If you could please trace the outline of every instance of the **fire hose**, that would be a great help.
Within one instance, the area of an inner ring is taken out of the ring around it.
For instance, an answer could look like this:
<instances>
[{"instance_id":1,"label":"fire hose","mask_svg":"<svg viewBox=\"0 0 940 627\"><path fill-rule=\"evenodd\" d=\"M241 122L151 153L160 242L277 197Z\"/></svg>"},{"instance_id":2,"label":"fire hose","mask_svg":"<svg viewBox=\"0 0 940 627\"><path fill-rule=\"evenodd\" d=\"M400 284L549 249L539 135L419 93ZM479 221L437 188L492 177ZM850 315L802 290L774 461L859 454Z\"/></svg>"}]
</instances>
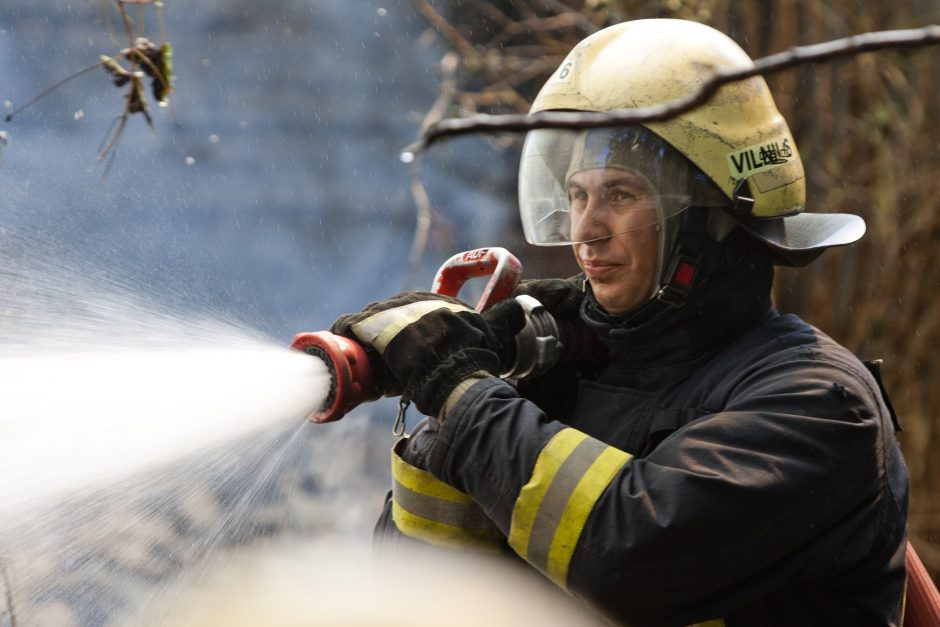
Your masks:
<instances>
[{"instance_id":1,"label":"fire hose","mask_svg":"<svg viewBox=\"0 0 940 627\"><path fill-rule=\"evenodd\" d=\"M331 386L324 404L309 417L314 423L335 422L361 403L376 400L382 396L385 371L380 356L364 347L354 340L325 331L299 333L290 347L319 358L326 363L331 377ZM555 364L580 358L589 351L593 343L588 331L582 327L558 322L533 296L522 295L514 297L522 307L525 317L525 326L515 337L515 343L503 357L507 367L499 376L506 379L523 379L543 374ZM522 273L522 265L514 255L504 248L492 247L471 250L454 255L439 268L432 285L432 293L455 297L468 280L478 277L490 277L475 309L481 313L496 303L509 297L518 284Z\"/></svg>"}]
</instances>

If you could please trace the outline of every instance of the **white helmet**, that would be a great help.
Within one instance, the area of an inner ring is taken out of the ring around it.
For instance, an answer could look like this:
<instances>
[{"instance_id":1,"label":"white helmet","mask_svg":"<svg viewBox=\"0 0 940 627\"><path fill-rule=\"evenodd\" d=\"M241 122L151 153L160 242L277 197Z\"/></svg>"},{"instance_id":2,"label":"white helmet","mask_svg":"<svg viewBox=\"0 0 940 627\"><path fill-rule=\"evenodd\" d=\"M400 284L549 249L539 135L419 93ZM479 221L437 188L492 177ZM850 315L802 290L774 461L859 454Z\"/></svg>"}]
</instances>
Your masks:
<instances>
[{"instance_id":1,"label":"white helmet","mask_svg":"<svg viewBox=\"0 0 940 627\"><path fill-rule=\"evenodd\" d=\"M803 165L787 124L778 111L765 81L759 76L723 85L705 104L671 119L632 126L588 131L541 129L529 133L523 149L519 185L521 217L527 241L539 245L572 244L566 182L575 167L621 167L640 172L660 195L657 218L662 225L691 207L717 207L775 252L778 262L804 266L829 247L853 243L865 233L864 220L852 214L805 214L805 179ZM551 110L602 112L660 105L693 94L715 71L751 67L754 63L742 49L723 33L701 23L669 19L651 19L623 23L601 30L579 43L538 93L530 113ZM716 226L713 216L710 227L718 240L729 226Z\"/></svg>"}]
</instances>

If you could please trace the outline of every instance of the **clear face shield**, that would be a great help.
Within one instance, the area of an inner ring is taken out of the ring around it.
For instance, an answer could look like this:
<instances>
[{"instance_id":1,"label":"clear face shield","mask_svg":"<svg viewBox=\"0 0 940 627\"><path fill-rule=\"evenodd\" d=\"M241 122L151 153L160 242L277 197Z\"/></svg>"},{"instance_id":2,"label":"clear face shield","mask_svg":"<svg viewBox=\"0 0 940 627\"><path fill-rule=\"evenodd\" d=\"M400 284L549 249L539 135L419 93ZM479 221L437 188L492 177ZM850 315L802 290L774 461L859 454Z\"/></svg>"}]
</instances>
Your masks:
<instances>
[{"instance_id":1,"label":"clear face shield","mask_svg":"<svg viewBox=\"0 0 940 627\"><path fill-rule=\"evenodd\" d=\"M523 149L519 179L520 212L526 240L534 245L555 246L598 241L640 229L656 228L660 233L660 255L671 246L677 217L690 206L715 207L729 204L727 197L699 170L680 153L652 132L641 126L629 126L582 131L565 129L538 129L529 133Z\"/></svg>"}]
</instances>

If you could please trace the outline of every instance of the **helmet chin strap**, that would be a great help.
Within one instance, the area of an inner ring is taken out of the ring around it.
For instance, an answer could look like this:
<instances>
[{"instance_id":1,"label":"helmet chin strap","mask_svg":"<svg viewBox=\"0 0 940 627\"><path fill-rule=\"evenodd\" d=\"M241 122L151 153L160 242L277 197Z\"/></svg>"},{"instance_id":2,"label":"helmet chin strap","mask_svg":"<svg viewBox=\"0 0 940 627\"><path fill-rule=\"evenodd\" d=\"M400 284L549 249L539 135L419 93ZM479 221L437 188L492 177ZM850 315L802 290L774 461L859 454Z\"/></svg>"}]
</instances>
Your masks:
<instances>
[{"instance_id":1,"label":"helmet chin strap","mask_svg":"<svg viewBox=\"0 0 940 627\"><path fill-rule=\"evenodd\" d=\"M681 307L687 302L691 294L704 279L734 266L739 260L730 249L714 239L708 229L709 209L704 207L692 207L682 213L675 242L660 279L660 285L652 300L663 303L672 308Z\"/></svg>"}]
</instances>

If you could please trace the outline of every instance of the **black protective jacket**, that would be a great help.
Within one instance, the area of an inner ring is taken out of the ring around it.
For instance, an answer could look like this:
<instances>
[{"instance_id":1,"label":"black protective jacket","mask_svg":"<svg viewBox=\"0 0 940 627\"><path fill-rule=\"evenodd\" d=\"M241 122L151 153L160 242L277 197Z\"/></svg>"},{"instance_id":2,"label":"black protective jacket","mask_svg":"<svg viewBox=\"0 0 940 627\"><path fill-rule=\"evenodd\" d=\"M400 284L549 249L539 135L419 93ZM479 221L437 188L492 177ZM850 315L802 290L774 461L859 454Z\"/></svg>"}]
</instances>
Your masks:
<instances>
[{"instance_id":1,"label":"black protective jacket","mask_svg":"<svg viewBox=\"0 0 940 627\"><path fill-rule=\"evenodd\" d=\"M606 345L610 355L598 363L562 368L516 388L496 378L482 379L465 392L440 423L432 421L403 457L469 496L517 554L572 594L585 599L614 622L632 625L683 625L721 618L729 625L899 625L905 577L907 477L888 410L874 378L853 354L795 316L781 315L769 307L770 266L752 265L715 279L684 307L640 325L604 313L587 297L581 315Z\"/></svg>"}]
</instances>

